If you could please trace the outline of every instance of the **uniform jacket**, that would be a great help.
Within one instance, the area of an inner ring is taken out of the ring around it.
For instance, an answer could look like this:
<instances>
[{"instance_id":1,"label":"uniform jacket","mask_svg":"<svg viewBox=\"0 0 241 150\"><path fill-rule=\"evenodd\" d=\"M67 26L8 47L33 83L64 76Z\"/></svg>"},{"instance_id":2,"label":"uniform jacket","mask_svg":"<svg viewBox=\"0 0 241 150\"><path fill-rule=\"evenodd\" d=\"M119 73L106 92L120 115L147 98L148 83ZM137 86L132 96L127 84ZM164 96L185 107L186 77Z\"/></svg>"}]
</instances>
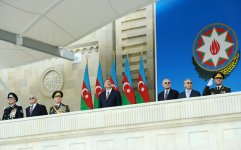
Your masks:
<instances>
[{"instance_id":1,"label":"uniform jacket","mask_svg":"<svg viewBox=\"0 0 241 150\"><path fill-rule=\"evenodd\" d=\"M217 94L230 93L231 91L231 89L222 85L222 87L218 90L216 87L214 88L209 89L209 86L206 86L203 91L203 95L212 95Z\"/></svg>"},{"instance_id":2,"label":"uniform jacket","mask_svg":"<svg viewBox=\"0 0 241 150\"><path fill-rule=\"evenodd\" d=\"M22 106L19 106L15 104L15 106L14 104L11 108L10 106L4 109L4 111L3 115L2 120L7 120L12 119L23 118L24 114L23 116L23 111Z\"/></svg>"},{"instance_id":3,"label":"uniform jacket","mask_svg":"<svg viewBox=\"0 0 241 150\"><path fill-rule=\"evenodd\" d=\"M51 106L50 109L49 114L56 114L61 113L70 112L69 106L62 103L61 102L58 108L56 105Z\"/></svg>"}]
</instances>

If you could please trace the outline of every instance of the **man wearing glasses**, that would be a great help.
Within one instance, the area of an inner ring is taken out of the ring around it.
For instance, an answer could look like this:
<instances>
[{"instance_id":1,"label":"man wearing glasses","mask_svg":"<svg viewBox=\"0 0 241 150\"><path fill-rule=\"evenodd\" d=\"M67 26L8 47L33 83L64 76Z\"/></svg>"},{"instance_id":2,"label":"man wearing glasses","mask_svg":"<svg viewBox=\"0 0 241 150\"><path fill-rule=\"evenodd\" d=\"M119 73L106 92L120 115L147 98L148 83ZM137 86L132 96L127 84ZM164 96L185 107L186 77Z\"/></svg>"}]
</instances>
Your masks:
<instances>
[{"instance_id":1,"label":"man wearing glasses","mask_svg":"<svg viewBox=\"0 0 241 150\"><path fill-rule=\"evenodd\" d=\"M11 92L10 92L7 97L8 101L9 107L8 107L4 109L4 113L2 119L3 120L8 120L12 119L23 118L24 114L23 116L23 111L22 106L20 106L16 105L16 103L18 100L18 98L16 94Z\"/></svg>"},{"instance_id":2,"label":"man wearing glasses","mask_svg":"<svg viewBox=\"0 0 241 150\"><path fill-rule=\"evenodd\" d=\"M171 83L170 79L165 79L162 81L162 85L164 89L164 91L161 91L158 95L158 101L169 100L173 99L177 99L179 94L179 92L175 90L171 89Z\"/></svg>"},{"instance_id":3,"label":"man wearing glasses","mask_svg":"<svg viewBox=\"0 0 241 150\"><path fill-rule=\"evenodd\" d=\"M223 73L221 72L217 72L213 74L213 78L210 79L206 87L204 88L203 95L212 95L217 94L230 93L231 91L231 89L222 85L222 83L225 77ZM210 89L210 85L211 87L213 83L213 79L216 84L216 87Z\"/></svg>"},{"instance_id":4,"label":"man wearing glasses","mask_svg":"<svg viewBox=\"0 0 241 150\"><path fill-rule=\"evenodd\" d=\"M192 89L192 84L193 86L192 81L193 80L187 79L183 81L185 82L184 83L185 91L181 92L178 97L179 98L188 98L192 97L201 96L200 92Z\"/></svg>"},{"instance_id":5,"label":"man wearing glasses","mask_svg":"<svg viewBox=\"0 0 241 150\"><path fill-rule=\"evenodd\" d=\"M46 107L43 105L37 103L37 97L35 96L30 96L29 99L30 106L26 108L26 115L27 117L38 116L46 115L48 114L47 111Z\"/></svg>"}]
</instances>

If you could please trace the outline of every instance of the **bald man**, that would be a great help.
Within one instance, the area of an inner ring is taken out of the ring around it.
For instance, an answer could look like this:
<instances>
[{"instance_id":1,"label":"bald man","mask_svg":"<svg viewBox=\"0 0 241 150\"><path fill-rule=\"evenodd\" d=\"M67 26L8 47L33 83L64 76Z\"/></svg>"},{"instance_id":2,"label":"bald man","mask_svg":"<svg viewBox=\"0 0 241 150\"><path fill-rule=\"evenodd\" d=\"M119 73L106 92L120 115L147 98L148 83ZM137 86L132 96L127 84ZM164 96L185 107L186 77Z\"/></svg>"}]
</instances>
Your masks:
<instances>
[{"instance_id":1,"label":"bald man","mask_svg":"<svg viewBox=\"0 0 241 150\"><path fill-rule=\"evenodd\" d=\"M166 79L168 78L164 79L162 82L162 85L164 89L164 90L159 93L158 96L158 101L169 100L173 99L177 99L179 94L179 92L177 90L171 89L171 83L170 79Z\"/></svg>"}]
</instances>

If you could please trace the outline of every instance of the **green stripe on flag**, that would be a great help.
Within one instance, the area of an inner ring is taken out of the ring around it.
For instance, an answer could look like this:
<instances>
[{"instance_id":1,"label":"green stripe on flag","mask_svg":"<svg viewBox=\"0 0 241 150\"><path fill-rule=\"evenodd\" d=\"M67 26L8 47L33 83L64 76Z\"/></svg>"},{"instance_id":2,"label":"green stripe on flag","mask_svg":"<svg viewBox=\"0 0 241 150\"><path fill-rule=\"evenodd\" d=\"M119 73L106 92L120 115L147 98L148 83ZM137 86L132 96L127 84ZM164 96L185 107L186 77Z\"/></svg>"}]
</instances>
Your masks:
<instances>
[{"instance_id":1,"label":"green stripe on flag","mask_svg":"<svg viewBox=\"0 0 241 150\"><path fill-rule=\"evenodd\" d=\"M136 101L137 105L139 103L144 103L144 101L138 90L135 90L136 97Z\"/></svg>"},{"instance_id":2,"label":"green stripe on flag","mask_svg":"<svg viewBox=\"0 0 241 150\"><path fill-rule=\"evenodd\" d=\"M130 103L124 92L123 91L121 95L122 97L122 105L129 105Z\"/></svg>"},{"instance_id":3,"label":"green stripe on flag","mask_svg":"<svg viewBox=\"0 0 241 150\"><path fill-rule=\"evenodd\" d=\"M81 96L81 105L80 109L83 110L90 110L90 109L86 104L83 98Z\"/></svg>"},{"instance_id":4,"label":"green stripe on flag","mask_svg":"<svg viewBox=\"0 0 241 150\"><path fill-rule=\"evenodd\" d=\"M94 97L94 109L99 108L99 100L95 94Z\"/></svg>"}]
</instances>

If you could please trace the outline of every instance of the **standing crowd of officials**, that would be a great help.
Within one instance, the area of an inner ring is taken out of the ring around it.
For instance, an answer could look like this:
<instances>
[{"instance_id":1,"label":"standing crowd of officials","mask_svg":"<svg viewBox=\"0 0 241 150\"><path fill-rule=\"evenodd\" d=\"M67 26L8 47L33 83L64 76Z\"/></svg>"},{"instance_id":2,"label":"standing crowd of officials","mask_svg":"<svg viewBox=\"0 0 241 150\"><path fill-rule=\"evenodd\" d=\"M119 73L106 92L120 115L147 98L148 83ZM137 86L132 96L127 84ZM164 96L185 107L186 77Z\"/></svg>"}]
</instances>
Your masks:
<instances>
[{"instance_id":1,"label":"standing crowd of officials","mask_svg":"<svg viewBox=\"0 0 241 150\"><path fill-rule=\"evenodd\" d=\"M164 79L162 83L164 90L158 94L158 101L168 100L182 98L188 98L192 97L201 96L200 92L192 89L192 80L187 78L184 82L185 91L179 93L178 91L171 88L171 81L168 79ZM122 105L122 100L120 92L113 89L112 88L110 80L105 80L104 84L105 90L99 96L99 108L118 106ZM222 84L225 77L223 73L217 71L213 76L205 87L202 95L210 95L217 94L230 93L231 89L227 87ZM7 97L9 106L4 109L2 120L7 120L11 119L24 118L22 106L15 105L18 101L18 97L14 92L10 92ZM36 96L33 95L29 97L29 102L30 106L25 109L27 117L40 116L48 114L47 110L45 106L38 103ZM54 105L49 108L49 114L57 114L61 113L70 112L69 106L62 103L63 93L62 91L56 91L51 95L54 101ZM217 87L209 89L213 83L213 79Z\"/></svg>"},{"instance_id":2,"label":"standing crowd of officials","mask_svg":"<svg viewBox=\"0 0 241 150\"><path fill-rule=\"evenodd\" d=\"M185 90L179 94L179 92L178 91L171 88L171 83L170 79L164 79L162 83L164 90L159 93L158 96L158 101L168 100L182 98L187 98L201 96L200 92L193 89L192 90L192 86L193 84L191 79L188 79L184 80L184 84ZM223 80L225 79L225 75L221 72L215 72L212 77L209 81L207 85L205 87L202 94L203 96L208 95L221 94L226 93L230 93L231 91L231 89L223 85ZM213 82L214 81L216 85L215 87L210 89L210 86L212 86Z\"/></svg>"},{"instance_id":3,"label":"standing crowd of officials","mask_svg":"<svg viewBox=\"0 0 241 150\"><path fill-rule=\"evenodd\" d=\"M22 118L24 117L23 113L23 109L22 106L19 106L15 103L18 101L18 97L15 93L11 92L12 93L9 93L7 97L9 106L8 107L4 109L2 120L6 120ZM37 103L37 97L32 95L32 96L29 97L29 102L30 106L25 109L26 113L26 117L29 117L46 115L48 114L45 105L40 105L42 104ZM54 105L50 107L49 112L49 114L56 114L60 113L69 112L70 111L69 106L62 103L62 101L63 93L60 91L55 91L52 95L53 100L54 98Z\"/></svg>"},{"instance_id":4,"label":"standing crowd of officials","mask_svg":"<svg viewBox=\"0 0 241 150\"><path fill-rule=\"evenodd\" d=\"M99 96L99 108L111 107L115 106L119 106L122 104L122 100L120 92L115 90L111 88L111 84L110 80L105 80L104 84L105 90ZM9 106L8 107L4 109L2 120L8 120L12 119L23 118L24 117L23 110L22 106L19 106L15 103L18 102L18 97L15 93L11 92L12 93L9 93L7 97ZM30 106L25 109L26 113L26 117L40 116L48 114L47 110L45 106L38 103L37 101L37 97L33 95L29 97L29 102ZM50 107L49 112L49 114L57 114L61 113L70 112L70 110L69 106L62 103L63 93L62 91L55 91L52 95L52 97L54 101L54 105Z\"/></svg>"}]
</instances>

